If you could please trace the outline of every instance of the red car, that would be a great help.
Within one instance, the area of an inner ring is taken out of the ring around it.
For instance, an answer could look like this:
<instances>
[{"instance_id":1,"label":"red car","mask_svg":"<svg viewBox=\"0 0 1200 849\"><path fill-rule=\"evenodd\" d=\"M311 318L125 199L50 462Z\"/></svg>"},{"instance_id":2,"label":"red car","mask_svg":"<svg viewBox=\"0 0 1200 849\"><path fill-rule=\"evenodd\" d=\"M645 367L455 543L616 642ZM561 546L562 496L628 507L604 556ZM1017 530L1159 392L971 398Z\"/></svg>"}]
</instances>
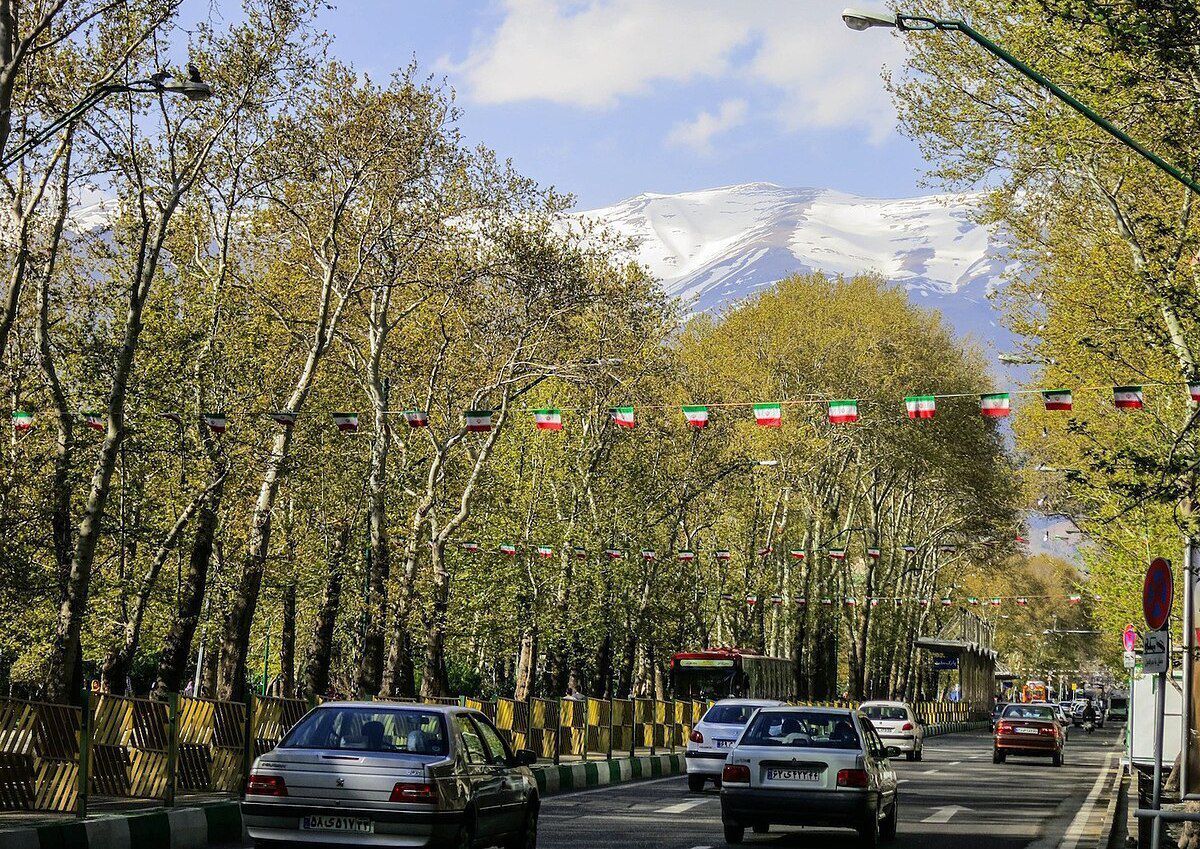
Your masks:
<instances>
[{"instance_id":1,"label":"red car","mask_svg":"<svg viewBox=\"0 0 1200 849\"><path fill-rule=\"evenodd\" d=\"M1050 756L1055 767L1061 767L1064 761L1063 752L1065 740L1065 732L1058 722L1052 707L1048 705L1011 704L1005 707L995 726L993 756L993 763L1004 763L1008 754L1040 756Z\"/></svg>"}]
</instances>

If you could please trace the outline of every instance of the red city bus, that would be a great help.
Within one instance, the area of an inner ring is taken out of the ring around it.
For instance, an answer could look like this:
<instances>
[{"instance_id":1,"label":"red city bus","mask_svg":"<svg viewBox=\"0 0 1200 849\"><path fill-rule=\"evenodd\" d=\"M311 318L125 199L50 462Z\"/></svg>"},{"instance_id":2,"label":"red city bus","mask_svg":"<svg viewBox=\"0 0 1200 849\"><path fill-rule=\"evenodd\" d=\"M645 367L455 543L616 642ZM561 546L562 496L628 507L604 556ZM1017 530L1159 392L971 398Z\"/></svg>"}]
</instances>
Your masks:
<instances>
[{"instance_id":1,"label":"red city bus","mask_svg":"<svg viewBox=\"0 0 1200 849\"><path fill-rule=\"evenodd\" d=\"M670 659L670 685L674 698L688 700L731 698L767 698L783 700L791 699L795 693L795 664L791 659L762 656L741 649L721 647L711 649L676 653Z\"/></svg>"}]
</instances>

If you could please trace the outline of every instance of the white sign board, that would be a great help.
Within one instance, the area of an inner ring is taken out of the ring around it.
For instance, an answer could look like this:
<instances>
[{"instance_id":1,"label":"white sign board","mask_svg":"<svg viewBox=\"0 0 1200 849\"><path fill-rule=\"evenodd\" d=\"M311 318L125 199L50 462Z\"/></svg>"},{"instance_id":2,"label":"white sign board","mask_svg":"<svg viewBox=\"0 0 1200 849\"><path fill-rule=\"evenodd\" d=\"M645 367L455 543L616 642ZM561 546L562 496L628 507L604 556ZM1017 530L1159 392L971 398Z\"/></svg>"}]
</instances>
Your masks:
<instances>
[{"instance_id":1,"label":"white sign board","mask_svg":"<svg viewBox=\"0 0 1200 849\"><path fill-rule=\"evenodd\" d=\"M1134 675L1131 693L1127 740L1131 762L1146 768L1152 767L1154 758L1155 714L1155 697L1159 679L1157 675ZM1172 764L1180 751L1182 738L1182 674L1176 673L1167 678L1165 693L1164 742L1163 759L1164 764Z\"/></svg>"},{"instance_id":2,"label":"white sign board","mask_svg":"<svg viewBox=\"0 0 1200 849\"><path fill-rule=\"evenodd\" d=\"M1123 664L1125 669L1132 670L1136 667L1136 653L1132 650L1125 650L1123 658Z\"/></svg>"},{"instance_id":3,"label":"white sign board","mask_svg":"<svg viewBox=\"0 0 1200 849\"><path fill-rule=\"evenodd\" d=\"M1169 631L1163 630L1147 632L1143 638L1143 672L1147 674L1164 673L1170 670L1170 651Z\"/></svg>"}]
</instances>

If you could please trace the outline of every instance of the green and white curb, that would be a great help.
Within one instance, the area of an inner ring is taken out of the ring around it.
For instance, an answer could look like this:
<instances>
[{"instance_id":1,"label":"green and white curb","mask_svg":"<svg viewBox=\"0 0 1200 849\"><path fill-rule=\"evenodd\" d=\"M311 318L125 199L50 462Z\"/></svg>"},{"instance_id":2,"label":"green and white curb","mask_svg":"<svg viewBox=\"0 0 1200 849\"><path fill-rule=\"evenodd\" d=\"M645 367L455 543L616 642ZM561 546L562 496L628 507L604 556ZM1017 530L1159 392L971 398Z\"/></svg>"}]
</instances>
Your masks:
<instances>
[{"instance_id":1,"label":"green and white curb","mask_svg":"<svg viewBox=\"0 0 1200 849\"><path fill-rule=\"evenodd\" d=\"M540 793L545 796L576 790L632 781L645 778L653 778L680 774L685 771L685 762L683 753L645 756L535 767L534 771Z\"/></svg>"},{"instance_id":2,"label":"green and white curb","mask_svg":"<svg viewBox=\"0 0 1200 849\"><path fill-rule=\"evenodd\" d=\"M923 737L931 737L940 736L945 734L987 729L990 728L990 721L966 721L939 723L927 725L923 732Z\"/></svg>"},{"instance_id":3,"label":"green and white curb","mask_svg":"<svg viewBox=\"0 0 1200 849\"><path fill-rule=\"evenodd\" d=\"M0 845L7 849L201 849L212 844L240 842L242 834L240 811L237 802L220 802L197 807L169 809L103 816L85 820L43 825L35 828L0 832Z\"/></svg>"}]
</instances>

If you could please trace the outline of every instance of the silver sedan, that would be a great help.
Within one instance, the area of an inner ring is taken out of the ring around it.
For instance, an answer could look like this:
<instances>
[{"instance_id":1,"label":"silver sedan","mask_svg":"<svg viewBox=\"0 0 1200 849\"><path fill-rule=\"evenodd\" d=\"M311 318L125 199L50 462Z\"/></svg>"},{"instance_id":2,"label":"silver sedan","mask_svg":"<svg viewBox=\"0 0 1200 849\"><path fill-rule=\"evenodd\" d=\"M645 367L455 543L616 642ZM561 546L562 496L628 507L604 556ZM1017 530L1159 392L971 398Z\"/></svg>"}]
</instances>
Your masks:
<instances>
[{"instance_id":1,"label":"silver sedan","mask_svg":"<svg viewBox=\"0 0 1200 849\"><path fill-rule=\"evenodd\" d=\"M538 800L535 778L528 766L537 759L529 750L512 751L493 725L478 711L439 705L399 705L376 702L328 702L310 712L286 735L277 748L255 760L242 805L243 822L256 847L276 849L284 843L327 844L380 847L469 846L501 842L514 849L536 846Z\"/></svg>"}]
</instances>

